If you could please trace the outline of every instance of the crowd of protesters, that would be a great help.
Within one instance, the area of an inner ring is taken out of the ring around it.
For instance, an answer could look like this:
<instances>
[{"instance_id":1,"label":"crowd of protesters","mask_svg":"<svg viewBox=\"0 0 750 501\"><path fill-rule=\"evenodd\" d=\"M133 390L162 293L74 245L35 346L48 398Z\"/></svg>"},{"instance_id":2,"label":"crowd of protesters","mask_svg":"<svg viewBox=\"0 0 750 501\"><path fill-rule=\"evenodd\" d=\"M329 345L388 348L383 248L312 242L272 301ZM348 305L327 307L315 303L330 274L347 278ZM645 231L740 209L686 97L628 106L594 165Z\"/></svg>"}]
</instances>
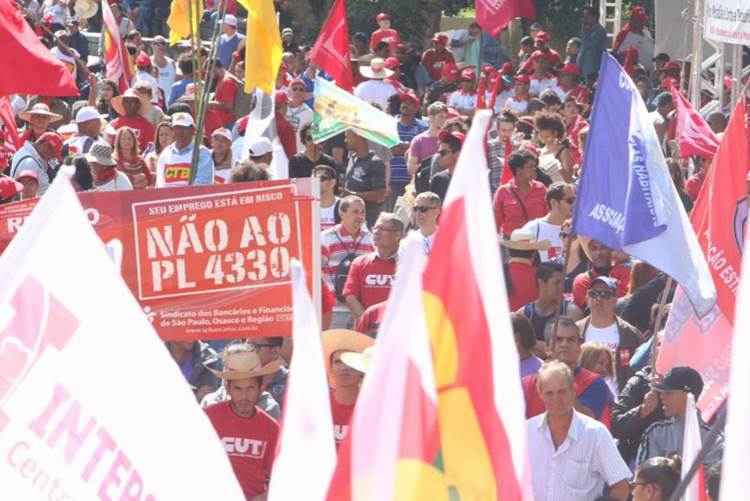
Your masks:
<instances>
[{"instance_id":1,"label":"crowd of protesters","mask_svg":"<svg viewBox=\"0 0 750 501\"><path fill-rule=\"evenodd\" d=\"M593 8L582 9L580 34L565 43L563 52L552 48L549 28L535 23L528 26L516 54L473 23L464 30L435 34L427 47L400 37L386 12L375 17L372 32L351 34L354 95L396 117L400 144L388 149L350 131L317 145L313 140L313 91L318 70L309 62L310 47L296 38L286 1L279 4L284 55L277 83L275 124L261 137L244 144L248 107L243 108L244 43L242 15L233 1L222 19L213 73L206 76L208 51L192 54L189 45L169 46L165 37L169 4L159 0L110 4L136 71L127 90L104 78L104 69L80 30L99 31L101 21L96 16L84 22L63 0L20 1L27 17L51 51L73 71L83 96L75 99L15 95L10 98L23 143L15 152L0 140L0 204L42 196L56 175L66 171L78 191L116 191L263 180L280 176L272 170L277 140L287 158L289 177L315 177L320 181L321 251L323 290L323 341L329 378L336 444L345 438L365 369L351 353L366 353L375 340L405 240L417 240L429 256L445 196L474 113L480 107L493 109L496 118L485 142L492 199L525 400L533 487L536 500L667 500L679 480L687 395L701 397L702 375L690 367L676 367L665 374L655 374L652 361L666 315L659 314L659 299L667 281L662 272L598 243L577 237L570 229L601 56L607 49L618 57L636 84L648 108L684 206L689 212L703 182L707 163L701 158L680 159L675 139L674 105L668 87L681 84L690 64L655 52L645 9L635 6L612 48ZM291 348L286 332L274 337L241 341L168 342L168 349L218 431L248 499L264 499L278 436ZM191 166L197 124L195 83L201 77L211 92L197 165ZM704 92L705 119L719 136L728 122L729 103ZM720 439L706 457L709 497L716 501L722 446ZM204 18L211 19L216 5L207 5ZM709 427L700 421L704 437ZM141 35L154 37L147 45Z\"/></svg>"}]
</instances>

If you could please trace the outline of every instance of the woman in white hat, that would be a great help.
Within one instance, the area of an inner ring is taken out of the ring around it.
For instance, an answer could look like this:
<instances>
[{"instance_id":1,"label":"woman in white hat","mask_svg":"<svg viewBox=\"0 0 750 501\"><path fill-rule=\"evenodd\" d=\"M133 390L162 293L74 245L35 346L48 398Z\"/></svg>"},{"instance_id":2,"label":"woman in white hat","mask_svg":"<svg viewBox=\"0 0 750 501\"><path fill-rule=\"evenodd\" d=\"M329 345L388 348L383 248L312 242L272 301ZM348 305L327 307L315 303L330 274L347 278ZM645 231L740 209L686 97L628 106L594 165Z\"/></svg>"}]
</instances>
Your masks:
<instances>
[{"instance_id":1,"label":"woman in white hat","mask_svg":"<svg viewBox=\"0 0 750 501\"><path fill-rule=\"evenodd\" d=\"M93 186L91 191L101 191L103 192L133 190L133 187L126 175L116 169L117 162L113 158L113 149L108 143L102 142L96 142L92 146L88 153L85 157L89 165L93 179Z\"/></svg>"},{"instance_id":2,"label":"woman in white hat","mask_svg":"<svg viewBox=\"0 0 750 501\"><path fill-rule=\"evenodd\" d=\"M352 330L342 329L333 329L322 332L322 339L326 365L331 391L331 406L334 428L334 436L337 447L346 437L364 374L341 360L346 352L361 353L374 344L373 338Z\"/></svg>"},{"instance_id":3,"label":"woman in white hat","mask_svg":"<svg viewBox=\"0 0 750 501\"><path fill-rule=\"evenodd\" d=\"M34 142L45 132L55 130L49 126L51 123L63 119L62 115L51 112L49 106L44 103L38 102L28 109L20 113L19 117L27 123L27 125L20 139L23 142L29 141Z\"/></svg>"}]
</instances>

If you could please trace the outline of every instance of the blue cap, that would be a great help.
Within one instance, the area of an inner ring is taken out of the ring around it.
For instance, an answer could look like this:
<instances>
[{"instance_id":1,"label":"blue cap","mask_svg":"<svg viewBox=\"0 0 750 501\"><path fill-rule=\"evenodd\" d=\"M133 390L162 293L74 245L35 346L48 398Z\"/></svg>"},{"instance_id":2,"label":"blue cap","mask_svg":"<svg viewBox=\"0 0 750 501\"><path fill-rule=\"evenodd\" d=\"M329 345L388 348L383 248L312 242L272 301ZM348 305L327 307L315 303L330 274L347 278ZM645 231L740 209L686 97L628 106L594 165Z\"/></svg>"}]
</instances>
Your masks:
<instances>
[{"instance_id":1,"label":"blue cap","mask_svg":"<svg viewBox=\"0 0 750 501\"><path fill-rule=\"evenodd\" d=\"M618 284L618 280L614 278L607 276L598 276L592 280L592 287L596 282L600 282L607 286L610 290L616 291Z\"/></svg>"}]
</instances>

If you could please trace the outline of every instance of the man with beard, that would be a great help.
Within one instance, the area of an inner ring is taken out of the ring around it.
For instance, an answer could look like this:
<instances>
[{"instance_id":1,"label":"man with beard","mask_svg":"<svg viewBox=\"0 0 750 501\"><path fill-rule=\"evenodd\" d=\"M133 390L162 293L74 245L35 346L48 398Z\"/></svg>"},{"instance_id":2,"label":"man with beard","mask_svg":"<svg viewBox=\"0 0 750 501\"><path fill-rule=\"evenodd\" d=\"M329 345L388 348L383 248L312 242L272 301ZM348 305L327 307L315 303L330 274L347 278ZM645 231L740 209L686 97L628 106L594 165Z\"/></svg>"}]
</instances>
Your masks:
<instances>
[{"instance_id":1,"label":"man with beard","mask_svg":"<svg viewBox=\"0 0 750 501\"><path fill-rule=\"evenodd\" d=\"M587 297L588 291L591 287L594 279L600 276L608 276L614 278L618 281L616 292L617 298L622 297L626 294L628 285L630 281L630 269L622 265L613 266L612 254L612 250L596 240L591 240L588 245L590 263L590 267L589 271L581 273L574 279L572 288L574 300L577 306L583 310L587 308Z\"/></svg>"}]
</instances>

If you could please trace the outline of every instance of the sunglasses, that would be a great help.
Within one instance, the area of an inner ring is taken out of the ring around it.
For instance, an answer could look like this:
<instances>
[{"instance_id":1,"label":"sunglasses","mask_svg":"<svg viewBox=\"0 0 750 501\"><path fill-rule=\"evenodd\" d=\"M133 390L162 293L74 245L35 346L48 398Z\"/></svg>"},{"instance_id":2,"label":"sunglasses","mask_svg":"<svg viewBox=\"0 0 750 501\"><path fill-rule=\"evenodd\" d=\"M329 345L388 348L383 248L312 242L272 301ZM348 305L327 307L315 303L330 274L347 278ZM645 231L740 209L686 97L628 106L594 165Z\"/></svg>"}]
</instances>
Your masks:
<instances>
[{"instance_id":1,"label":"sunglasses","mask_svg":"<svg viewBox=\"0 0 750 501\"><path fill-rule=\"evenodd\" d=\"M614 295L613 291L605 290L600 290L590 289L588 292L588 296L592 299L611 299Z\"/></svg>"},{"instance_id":2,"label":"sunglasses","mask_svg":"<svg viewBox=\"0 0 750 501\"><path fill-rule=\"evenodd\" d=\"M413 208L415 212L426 213L435 208L436 207L428 206L416 206Z\"/></svg>"},{"instance_id":3,"label":"sunglasses","mask_svg":"<svg viewBox=\"0 0 750 501\"><path fill-rule=\"evenodd\" d=\"M333 180L334 178L330 176L322 175L317 176L317 177L320 181L324 181Z\"/></svg>"},{"instance_id":4,"label":"sunglasses","mask_svg":"<svg viewBox=\"0 0 750 501\"><path fill-rule=\"evenodd\" d=\"M291 90L293 91L304 92L305 90L305 88L303 87L292 87Z\"/></svg>"}]
</instances>

